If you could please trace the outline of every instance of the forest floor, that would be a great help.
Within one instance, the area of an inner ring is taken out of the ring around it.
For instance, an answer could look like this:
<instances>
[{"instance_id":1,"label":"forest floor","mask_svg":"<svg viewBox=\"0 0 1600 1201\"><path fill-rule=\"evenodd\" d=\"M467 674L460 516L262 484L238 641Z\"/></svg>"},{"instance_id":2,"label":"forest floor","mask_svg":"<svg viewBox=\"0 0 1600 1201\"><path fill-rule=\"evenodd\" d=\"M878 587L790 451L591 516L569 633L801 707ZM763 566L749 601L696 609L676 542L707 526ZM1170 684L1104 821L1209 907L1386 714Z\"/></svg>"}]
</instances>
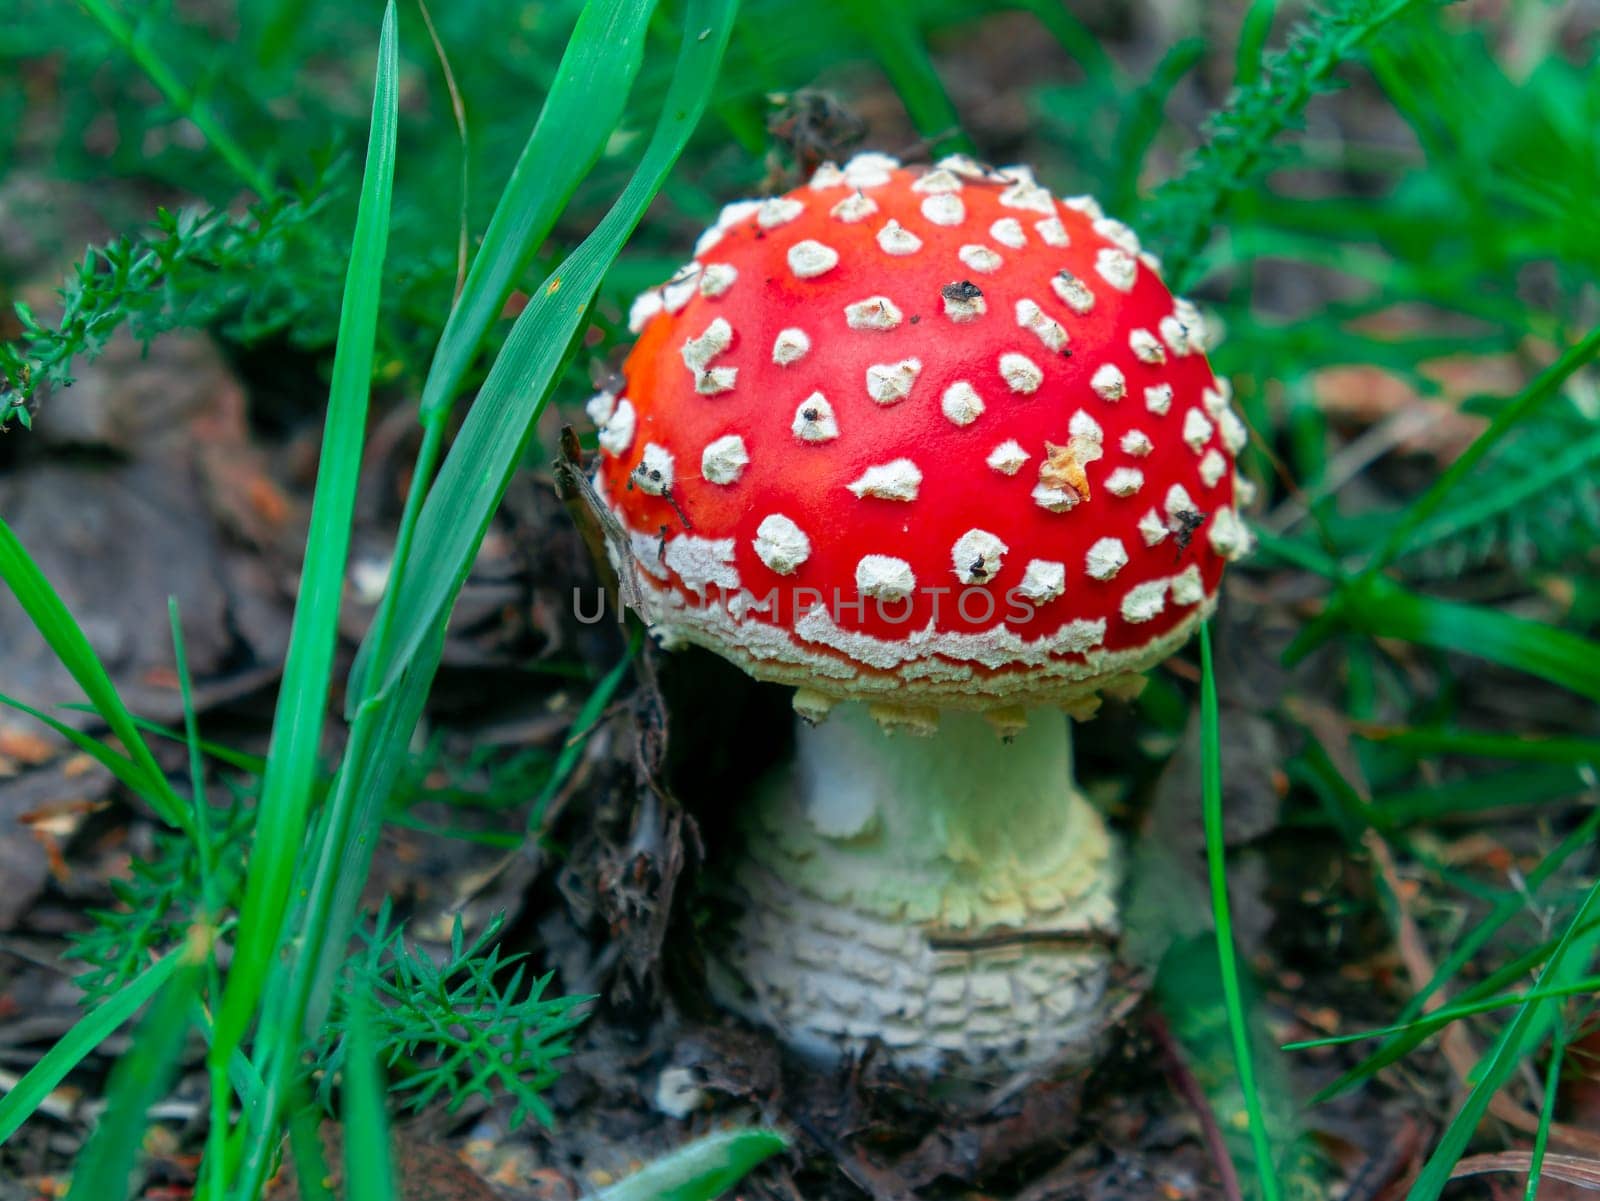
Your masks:
<instances>
[{"instance_id":1,"label":"forest floor","mask_svg":"<svg viewBox=\"0 0 1600 1201\"><path fill-rule=\"evenodd\" d=\"M575 727L596 682L629 651L626 629L577 621L572 597L598 580L546 468L534 463L517 478L458 606L439 684L366 891L374 904L387 895L422 943L444 946L457 914L473 929L503 910L505 947L553 974L550 991L597 997L548 1096L556 1124L509 1129L507 1108L471 1100L455 1114L431 1108L402 1128L407 1199L578 1198L700 1131L755 1120L792 1132L796 1149L756 1170L739 1195L776 1201L1001 1197L1024 1201L1237 1197L1223 1165L1239 1139L1221 1009L1202 1000L1177 1020L1159 998L1184 989L1134 952L1118 970L1104 1052L1093 1066L996 1083L950 1080L930 1090L868 1057L828 1073L787 1055L769 1034L718 1012L706 993L700 933L715 917L701 897L735 851L734 814L760 778L782 767L792 737L788 698L697 651L663 653L646 642L596 724ZM205 737L248 754L264 753L316 465L324 384L312 359L279 344L242 351L199 333L164 336L145 355L125 336L56 395L35 432L0 437L0 507L92 637L133 711L163 724L181 721L166 602L177 596ZM1215 628L1233 914L1264 1047L1384 1026L1435 971L1412 908L1440 917L1428 894L1436 873L1514 875L1548 851L1583 798L1561 782L1429 829L1427 866L1378 853L1358 864L1284 764L1310 747L1359 791L1339 643L1286 668L1283 653L1317 609L1321 581L1287 566L1256 563L1231 572ZM163 863L158 823L87 756L18 713L0 713L0 1092L75 1024L81 1011L69 941L137 859ZM1370 1043L1270 1055L1263 1072L1291 1158L1291 1195L1377 1201L1400 1198L1452 1112L1475 1053L1467 1031L1423 1047L1331 1101L1299 1106L1361 1060ZM1113 702L1077 731L1081 780L1131 853L1135 914L1162 910L1167 973L1211 955L1195 711L1154 728L1133 704ZM1445 467L1484 424L1377 367L1329 364L1313 390L1356 507L1398 505ZM0 270L43 308L74 247L167 198L123 181L106 187L60 179L25 155L0 188ZM976 142L1006 162L1030 157L1033 90L1069 70L1058 49L1006 15L936 47L940 68ZM371 616L415 445L413 397L387 394L371 428L343 624L348 656ZM96 1078L81 1071L0 1154L0 1201L51 1197L97 1112ZM1507 670L1477 663L1454 676L1456 720L1474 729L1592 727L1591 708ZM208 1107L198 1058L153 1127L145 1198L188 1197ZM73 699L73 685L14 609L0 605L0 691L45 705ZM826 80L866 122L868 145L916 155L917 141L896 98L873 78L847 72ZM1409 132L1360 81L1312 112L1315 131L1407 146ZM1255 288L1286 318L1336 298L1336 278L1263 264ZM1113 53L1137 71L1169 38L1158 12L1101 16ZM1516 369L1492 355L1454 364L1449 393L1516 390ZM1600 1130L1600 1087L1572 1076L1560 1121ZM1193 701L1199 652L1190 647L1157 672L1161 695ZM1519 1080L1492 1120L1514 1145L1541 1087ZM1520 1176L1481 1176L1451 1197L1520 1196ZM1292 528L1298 499L1288 495L1253 517L1269 529ZM1205 95L1177 92L1166 117L1179 125L1199 120ZM1385 653L1425 685L1432 661L1397 643ZM582 745L576 767L550 792L548 766L567 745ZM440 1147L468 1163L491 1189L438 1168ZM579 415L550 408L540 432L546 447ZM186 749L159 742L164 767L182 774ZM114 1036L89 1063L102 1071L127 1042ZM1541 1198L1578 1197L1580 1187L1547 1179ZM1482 567L1477 583L1493 595L1501 568Z\"/></svg>"}]
</instances>

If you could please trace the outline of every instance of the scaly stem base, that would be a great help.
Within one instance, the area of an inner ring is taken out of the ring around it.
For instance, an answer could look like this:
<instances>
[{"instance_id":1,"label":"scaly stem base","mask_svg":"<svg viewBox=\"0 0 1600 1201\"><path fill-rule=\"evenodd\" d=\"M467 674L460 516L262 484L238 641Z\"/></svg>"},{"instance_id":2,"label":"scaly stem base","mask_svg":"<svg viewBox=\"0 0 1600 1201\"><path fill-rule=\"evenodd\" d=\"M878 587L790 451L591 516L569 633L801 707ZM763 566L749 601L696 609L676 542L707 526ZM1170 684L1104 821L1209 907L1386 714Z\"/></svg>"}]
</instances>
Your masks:
<instances>
[{"instance_id":1,"label":"scaly stem base","mask_svg":"<svg viewBox=\"0 0 1600 1201\"><path fill-rule=\"evenodd\" d=\"M883 733L861 705L841 705L822 726L798 730L796 762L787 778L770 783L747 812L745 852L733 876L744 908L713 985L723 1003L778 1031L790 1045L821 1060L836 1060L877 1040L895 1064L913 1072L973 1068L1002 1073L1051 1060L1082 1044L1086 1058L1098 1026L1116 919L1117 856L1101 818L1073 786L1068 721L1058 710L1038 710L1013 740L1003 743L980 715L946 711L935 738Z\"/></svg>"}]
</instances>

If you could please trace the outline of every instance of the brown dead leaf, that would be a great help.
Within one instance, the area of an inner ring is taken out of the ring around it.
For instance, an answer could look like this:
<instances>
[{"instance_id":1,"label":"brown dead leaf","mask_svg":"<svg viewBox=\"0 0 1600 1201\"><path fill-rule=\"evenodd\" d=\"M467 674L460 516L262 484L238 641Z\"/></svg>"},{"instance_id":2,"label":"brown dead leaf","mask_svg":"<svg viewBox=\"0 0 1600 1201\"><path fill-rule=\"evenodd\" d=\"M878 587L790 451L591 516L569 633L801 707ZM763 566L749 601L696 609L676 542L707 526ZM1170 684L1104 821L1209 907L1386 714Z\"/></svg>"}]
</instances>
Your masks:
<instances>
[{"instance_id":1,"label":"brown dead leaf","mask_svg":"<svg viewBox=\"0 0 1600 1201\"><path fill-rule=\"evenodd\" d=\"M287 637L288 601L248 575L259 556L240 552L239 535L251 532L208 492L208 483L247 478L254 459L242 390L217 349L202 335L175 334L155 341L146 356L132 337L114 337L102 358L84 367L74 387L53 393L30 439L17 442L0 478L0 510L81 625L132 709L166 721L182 713L172 669L168 597L179 600L189 661L201 696L237 675L234 664L274 664ZM80 691L13 600L0 591L0 674L9 693L45 707L82 698ZM61 718L80 726L94 719L65 711Z\"/></svg>"},{"instance_id":2,"label":"brown dead leaf","mask_svg":"<svg viewBox=\"0 0 1600 1201\"><path fill-rule=\"evenodd\" d=\"M57 752L57 745L35 733L0 725L0 757L24 766L38 766L50 760Z\"/></svg>"},{"instance_id":3,"label":"brown dead leaf","mask_svg":"<svg viewBox=\"0 0 1600 1201\"><path fill-rule=\"evenodd\" d=\"M1543 1161L1541 1179L1559 1181L1592 1192L1600 1192L1600 1159L1556 1153L1546 1153ZM1523 1151L1507 1151L1466 1157L1459 1161L1451 1178L1459 1178L1490 1173L1508 1172L1526 1175L1531 1171L1532 1153Z\"/></svg>"},{"instance_id":4,"label":"brown dead leaf","mask_svg":"<svg viewBox=\"0 0 1600 1201\"><path fill-rule=\"evenodd\" d=\"M1333 420L1366 427L1408 414L1412 419L1396 434L1395 449L1403 453L1431 455L1444 464L1455 460L1486 426L1486 419L1459 411L1461 402L1475 394L1512 394L1525 383L1523 367L1511 355L1463 356L1435 359L1419 365L1421 373L1438 384L1442 394L1424 397L1411 382L1383 368L1370 365L1345 365L1326 368L1313 374L1313 390L1318 404Z\"/></svg>"}]
</instances>

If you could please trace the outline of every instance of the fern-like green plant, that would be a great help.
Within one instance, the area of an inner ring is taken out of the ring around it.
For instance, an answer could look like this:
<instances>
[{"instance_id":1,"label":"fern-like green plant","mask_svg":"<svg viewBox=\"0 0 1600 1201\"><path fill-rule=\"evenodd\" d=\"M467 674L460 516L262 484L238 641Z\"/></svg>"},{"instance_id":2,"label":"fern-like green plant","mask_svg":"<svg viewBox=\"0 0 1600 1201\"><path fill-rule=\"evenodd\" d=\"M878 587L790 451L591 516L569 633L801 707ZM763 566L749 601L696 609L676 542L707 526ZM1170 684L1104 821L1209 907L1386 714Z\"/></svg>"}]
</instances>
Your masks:
<instances>
[{"instance_id":1,"label":"fern-like green plant","mask_svg":"<svg viewBox=\"0 0 1600 1201\"><path fill-rule=\"evenodd\" d=\"M1156 190L1144 205L1137 224L1145 241L1163 258L1165 280L1177 291L1193 284L1200 256L1234 196L1256 184L1286 157L1277 140L1283 133L1299 127L1311 98L1338 88L1337 71L1386 26L1409 13L1438 4L1438 0L1339 0L1311 10L1290 35L1284 50L1267 56L1255 81L1235 89L1225 105L1207 120L1202 130L1205 141L1195 150L1186 170Z\"/></svg>"},{"instance_id":2,"label":"fern-like green plant","mask_svg":"<svg viewBox=\"0 0 1600 1201\"><path fill-rule=\"evenodd\" d=\"M109 885L118 904L114 907L88 910L89 928L69 935L70 946L63 958L85 965L74 981L83 992L79 1002L90 1011L125 987L159 955L182 943L187 928L202 915L197 910L204 903L199 861L187 833L160 829L154 836L150 856L131 858L127 877L112 877ZM231 807L211 809L211 844L215 848L218 876L227 881L238 880L254 812L237 793Z\"/></svg>"},{"instance_id":3,"label":"fern-like green plant","mask_svg":"<svg viewBox=\"0 0 1600 1201\"><path fill-rule=\"evenodd\" d=\"M1522 423L1487 455L1463 484L1459 501L1420 528L1402 552L1401 568L1426 577L1452 577L1469 568L1499 561L1523 570L1536 566L1557 568L1573 566L1590 553L1600 536L1600 416L1585 411L1569 399L1551 399L1534 419Z\"/></svg>"},{"instance_id":4,"label":"fern-like green plant","mask_svg":"<svg viewBox=\"0 0 1600 1201\"><path fill-rule=\"evenodd\" d=\"M30 426L30 400L41 385L69 386L73 381L74 363L95 358L118 329L126 326L143 345L173 329L199 327L228 317L239 321L257 337L288 327L305 315L306 300L272 285L273 267L287 255L291 239L306 232L327 201L328 193L314 185L299 194L282 193L253 205L243 217L212 208L160 209L152 226L89 249L59 292L63 309L54 323L41 322L25 303L14 306L23 331L16 343L0 344L0 430L13 420Z\"/></svg>"},{"instance_id":5,"label":"fern-like green plant","mask_svg":"<svg viewBox=\"0 0 1600 1201\"><path fill-rule=\"evenodd\" d=\"M362 1013L380 1057L390 1072L393 1093L417 1111L443 1095L452 1113L473 1096L492 1101L503 1094L514 1099L513 1126L531 1116L548 1125L554 1118L541 1095L557 1077L556 1062L570 1052L570 1034L582 1022L589 996L545 997L551 976L529 977L524 954L502 956L496 944L504 925L501 914L469 941L458 915L443 963L406 941L404 925L395 923L387 897L367 928L359 930L365 948L350 959L326 1024L316 1063L318 1099L332 1112L332 1094L346 1058L353 996L372 998Z\"/></svg>"}]
</instances>

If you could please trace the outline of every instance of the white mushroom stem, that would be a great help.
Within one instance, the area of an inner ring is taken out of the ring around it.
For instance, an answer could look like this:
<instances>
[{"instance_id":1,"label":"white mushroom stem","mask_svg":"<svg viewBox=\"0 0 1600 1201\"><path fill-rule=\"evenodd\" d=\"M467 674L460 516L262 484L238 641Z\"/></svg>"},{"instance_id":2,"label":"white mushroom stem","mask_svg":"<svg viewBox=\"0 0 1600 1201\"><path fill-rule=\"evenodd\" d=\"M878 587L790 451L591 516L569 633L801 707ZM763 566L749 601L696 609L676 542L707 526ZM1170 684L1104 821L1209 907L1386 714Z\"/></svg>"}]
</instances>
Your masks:
<instances>
[{"instance_id":1,"label":"white mushroom stem","mask_svg":"<svg viewBox=\"0 0 1600 1201\"><path fill-rule=\"evenodd\" d=\"M773 1028L795 1049L827 1062L879 1041L890 1061L907 1070L1004 1072L1051 1060L1087 1046L1097 1029L1116 921L1117 857L1107 829L1073 784L1068 720L1057 710L1040 710L1007 742L978 714L945 712L933 737L883 732L861 704L845 704L817 728L800 725L793 771L768 785L746 812L746 847L734 877L744 908L714 984L722 1002Z\"/></svg>"}]
</instances>

